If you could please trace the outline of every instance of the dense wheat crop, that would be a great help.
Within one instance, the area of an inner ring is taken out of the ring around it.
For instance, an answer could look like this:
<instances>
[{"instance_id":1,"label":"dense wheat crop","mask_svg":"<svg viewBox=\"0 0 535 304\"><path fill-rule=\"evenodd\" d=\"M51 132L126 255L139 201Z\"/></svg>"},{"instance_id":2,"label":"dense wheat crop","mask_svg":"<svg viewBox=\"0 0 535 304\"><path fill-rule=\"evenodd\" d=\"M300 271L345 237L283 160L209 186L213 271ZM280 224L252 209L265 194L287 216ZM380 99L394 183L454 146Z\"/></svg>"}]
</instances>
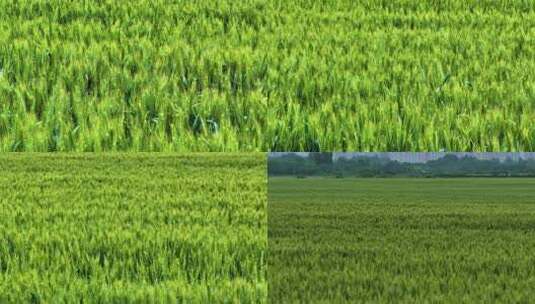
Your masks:
<instances>
[{"instance_id":1,"label":"dense wheat crop","mask_svg":"<svg viewBox=\"0 0 535 304\"><path fill-rule=\"evenodd\" d=\"M531 72L535 67L535 1L428 0L418 1L395 0L379 1L339 1L289 1L281 11L287 30L281 31L280 56L274 68L284 80L277 87L277 97L269 100L269 145L273 151L296 150L437 151L442 148L452 151L491 151L534 150L535 144L535 74Z\"/></svg>"},{"instance_id":2,"label":"dense wheat crop","mask_svg":"<svg viewBox=\"0 0 535 304\"><path fill-rule=\"evenodd\" d=\"M199 155L56 155L0 155L0 303L265 303L267 299L266 264L267 228L265 158L262 154L246 155L203 154Z\"/></svg>"},{"instance_id":3,"label":"dense wheat crop","mask_svg":"<svg viewBox=\"0 0 535 304\"><path fill-rule=\"evenodd\" d=\"M535 5L533 1L480 0L364 1L340 0L314 1L267 1L257 0L235 1L59 1L18 0L0 2L0 149L4 151L94 151L127 150L133 151L384 150L531 150L535 149L535 73Z\"/></svg>"},{"instance_id":4,"label":"dense wheat crop","mask_svg":"<svg viewBox=\"0 0 535 304\"><path fill-rule=\"evenodd\" d=\"M264 16L262 3L238 2L150 1L145 0L123 1L45 1L23 0L19 1L1 1L0 6L0 145L1 150L30 151L201 151L260 150L263 146L263 132L265 128L267 99L261 83L268 71L267 50L263 50L269 38L269 16Z\"/></svg>"},{"instance_id":5,"label":"dense wheat crop","mask_svg":"<svg viewBox=\"0 0 535 304\"><path fill-rule=\"evenodd\" d=\"M398 179L270 178L268 187L269 213L268 235L269 251L268 265L269 297L273 303L466 303L530 303L535 293L535 179L495 178L463 179Z\"/></svg>"}]
</instances>

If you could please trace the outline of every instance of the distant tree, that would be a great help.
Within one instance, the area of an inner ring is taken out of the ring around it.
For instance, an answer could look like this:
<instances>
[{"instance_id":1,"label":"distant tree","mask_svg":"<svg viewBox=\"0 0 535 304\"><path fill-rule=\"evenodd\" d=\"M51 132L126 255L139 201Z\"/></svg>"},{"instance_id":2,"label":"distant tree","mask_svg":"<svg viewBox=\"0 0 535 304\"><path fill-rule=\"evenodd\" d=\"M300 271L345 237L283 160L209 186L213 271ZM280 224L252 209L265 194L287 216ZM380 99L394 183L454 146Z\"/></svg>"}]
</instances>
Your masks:
<instances>
[{"instance_id":1,"label":"distant tree","mask_svg":"<svg viewBox=\"0 0 535 304\"><path fill-rule=\"evenodd\" d=\"M331 152L315 152L309 154L309 159L310 159L317 165L332 165L333 163L333 153Z\"/></svg>"},{"instance_id":2,"label":"distant tree","mask_svg":"<svg viewBox=\"0 0 535 304\"><path fill-rule=\"evenodd\" d=\"M384 175L397 175L403 173L404 169L402 165L398 162L396 161L390 161L384 165L382 169Z\"/></svg>"}]
</instances>

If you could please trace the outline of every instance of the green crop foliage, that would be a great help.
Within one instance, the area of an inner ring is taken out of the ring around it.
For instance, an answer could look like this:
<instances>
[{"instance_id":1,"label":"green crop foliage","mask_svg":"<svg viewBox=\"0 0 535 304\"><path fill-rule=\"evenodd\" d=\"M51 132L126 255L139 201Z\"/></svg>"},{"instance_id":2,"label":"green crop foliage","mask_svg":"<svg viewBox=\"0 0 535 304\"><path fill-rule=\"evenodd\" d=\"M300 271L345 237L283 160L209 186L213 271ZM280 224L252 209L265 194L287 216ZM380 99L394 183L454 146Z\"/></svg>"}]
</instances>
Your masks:
<instances>
[{"instance_id":1,"label":"green crop foliage","mask_svg":"<svg viewBox=\"0 0 535 304\"><path fill-rule=\"evenodd\" d=\"M523 0L420 0L325 0L168 1L164 0L101 1L19 0L0 2L0 151L332 151L336 150L375 151L533 151L535 147L535 63L535 2Z\"/></svg>"},{"instance_id":2,"label":"green crop foliage","mask_svg":"<svg viewBox=\"0 0 535 304\"><path fill-rule=\"evenodd\" d=\"M175 155L127 154L98 155L90 154L54 154L0 155L0 303L267 303L266 259L267 249L267 230L265 156L261 154L218 154L179 154Z\"/></svg>"},{"instance_id":3,"label":"green crop foliage","mask_svg":"<svg viewBox=\"0 0 535 304\"><path fill-rule=\"evenodd\" d=\"M367 1L334 0L330 1L288 1L280 11L287 29L280 32L280 57L277 63L278 97L269 100L268 130L271 151L436 151L443 149L450 151L531 151L535 148L535 74L531 72L535 67L535 5L533 1L480 0L412 1L403 0Z\"/></svg>"},{"instance_id":4,"label":"green crop foliage","mask_svg":"<svg viewBox=\"0 0 535 304\"><path fill-rule=\"evenodd\" d=\"M0 2L0 151L260 151L263 146L267 98L262 89L262 82L268 71L267 51L257 52L269 43L263 35L276 20L269 20L261 13L265 4L253 2L211 2L148 0L120 1L49 1L23 0Z\"/></svg>"},{"instance_id":5,"label":"green crop foliage","mask_svg":"<svg viewBox=\"0 0 535 304\"><path fill-rule=\"evenodd\" d=\"M271 303L530 303L535 294L535 178L512 178L404 179L400 178L374 179L296 178L269 178L268 193L268 241L269 245L268 269L269 297Z\"/></svg>"}]
</instances>

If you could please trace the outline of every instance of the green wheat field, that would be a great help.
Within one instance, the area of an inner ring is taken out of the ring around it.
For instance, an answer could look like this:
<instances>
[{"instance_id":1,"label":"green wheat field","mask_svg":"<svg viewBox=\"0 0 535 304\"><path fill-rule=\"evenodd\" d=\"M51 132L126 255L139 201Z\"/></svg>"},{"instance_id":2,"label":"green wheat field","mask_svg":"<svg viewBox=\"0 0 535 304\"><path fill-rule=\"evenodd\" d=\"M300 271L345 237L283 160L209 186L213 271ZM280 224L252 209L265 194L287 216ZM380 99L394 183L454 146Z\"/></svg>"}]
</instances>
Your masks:
<instances>
[{"instance_id":1,"label":"green wheat field","mask_svg":"<svg viewBox=\"0 0 535 304\"><path fill-rule=\"evenodd\" d=\"M153 154L67 154L44 155L40 154L0 155L0 303L267 303L267 229L266 166L264 154L218 154L181 154L177 155Z\"/></svg>"},{"instance_id":2,"label":"green wheat field","mask_svg":"<svg viewBox=\"0 0 535 304\"><path fill-rule=\"evenodd\" d=\"M535 149L535 66L535 1L483 0L410 1L404 0L323 0L168 1L164 0L101 1L19 0L0 2L0 151L338 151L343 150L368 151L530 151Z\"/></svg>"},{"instance_id":3,"label":"green wheat field","mask_svg":"<svg viewBox=\"0 0 535 304\"><path fill-rule=\"evenodd\" d=\"M268 235L269 251L268 266L269 298L271 303L529 303L534 299L535 290L535 178L459 178L455 179L395 178L340 179L330 178L299 178L270 177L268 199L269 220Z\"/></svg>"}]
</instances>

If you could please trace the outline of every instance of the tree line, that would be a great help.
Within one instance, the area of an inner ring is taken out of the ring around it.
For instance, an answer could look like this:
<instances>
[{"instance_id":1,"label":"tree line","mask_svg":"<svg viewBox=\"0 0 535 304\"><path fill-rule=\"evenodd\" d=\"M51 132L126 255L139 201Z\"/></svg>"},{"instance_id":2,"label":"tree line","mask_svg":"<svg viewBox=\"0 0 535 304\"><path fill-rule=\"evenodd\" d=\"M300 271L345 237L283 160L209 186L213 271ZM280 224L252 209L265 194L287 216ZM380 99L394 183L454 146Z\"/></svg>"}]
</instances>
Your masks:
<instances>
[{"instance_id":1,"label":"tree line","mask_svg":"<svg viewBox=\"0 0 535 304\"><path fill-rule=\"evenodd\" d=\"M486 177L524 177L535 176L535 159L522 159L518 160L508 159L504 160L494 159L481 159L471 156L458 157L452 154L448 154L441 158L423 163L414 163L402 162L379 156L359 156L352 158L340 158L335 160L332 153L311 153L305 157L290 153L275 157L270 156L268 160L268 175L273 176L325 176L348 177L472 177L480 176Z\"/></svg>"}]
</instances>

